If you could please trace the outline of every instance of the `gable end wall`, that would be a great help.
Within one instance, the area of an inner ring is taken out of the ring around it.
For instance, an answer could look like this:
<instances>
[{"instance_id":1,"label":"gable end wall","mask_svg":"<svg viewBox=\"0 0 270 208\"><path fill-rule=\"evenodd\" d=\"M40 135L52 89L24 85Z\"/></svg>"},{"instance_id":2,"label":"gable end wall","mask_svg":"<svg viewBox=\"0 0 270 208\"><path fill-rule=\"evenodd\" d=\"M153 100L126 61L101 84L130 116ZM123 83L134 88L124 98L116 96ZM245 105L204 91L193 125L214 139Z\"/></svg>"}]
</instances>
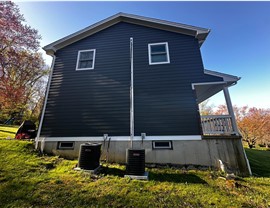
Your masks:
<instances>
[{"instance_id":1,"label":"gable end wall","mask_svg":"<svg viewBox=\"0 0 270 208\"><path fill-rule=\"evenodd\" d=\"M198 41L193 37L122 22L68 46L56 52L56 59L46 108L41 133L42 137L99 136L107 134L113 136L129 136L130 84L130 71L129 40L132 36L134 40L134 77L135 113L135 136L144 133L151 135L200 135L198 108L195 98L195 94L192 90L191 83L217 81L222 79L203 74L203 66ZM148 43L169 42L170 64L154 65L148 65ZM95 70L75 71L78 51L87 49L96 49Z\"/></svg>"}]
</instances>

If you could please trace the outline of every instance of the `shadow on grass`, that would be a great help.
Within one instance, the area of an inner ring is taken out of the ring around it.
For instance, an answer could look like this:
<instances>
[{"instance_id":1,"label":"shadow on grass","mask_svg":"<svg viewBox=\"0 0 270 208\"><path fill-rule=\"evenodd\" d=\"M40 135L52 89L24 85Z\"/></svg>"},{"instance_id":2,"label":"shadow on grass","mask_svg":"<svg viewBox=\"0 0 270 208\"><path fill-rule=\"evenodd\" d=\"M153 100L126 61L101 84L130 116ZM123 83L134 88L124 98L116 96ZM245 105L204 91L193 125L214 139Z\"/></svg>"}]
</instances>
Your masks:
<instances>
[{"instance_id":1,"label":"shadow on grass","mask_svg":"<svg viewBox=\"0 0 270 208\"><path fill-rule=\"evenodd\" d=\"M16 134L16 132L8 131L4 130L0 130L0 132L8 133L12 134Z\"/></svg>"},{"instance_id":2,"label":"shadow on grass","mask_svg":"<svg viewBox=\"0 0 270 208\"><path fill-rule=\"evenodd\" d=\"M199 177L193 174L188 174L178 173L180 174L172 173L156 173L152 171L149 171L149 180L154 181L164 182L183 183L202 184L206 184L208 183ZM126 174L125 170L117 168L102 166L100 173L102 174L115 176L122 177Z\"/></svg>"},{"instance_id":3,"label":"shadow on grass","mask_svg":"<svg viewBox=\"0 0 270 208\"><path fill-rule=\"evenodd\" d=\"M158 173L150 172L149 175L149 180L157 181L162 182L167 182L180 183L184 183L201 184L206 184L208 183L199 177L193 174L188 174L178 173L180 174L172 173Z\"/></svg>"},{"instance_id":4,"label":"shadow on grass","mask_svg":"<svg viewBox=\"0 0 270 208\"><path fill-rule=\"evenodd\" d=\"M104 166L102 166L100 170L100 172L101 174L110 175L121 177L124 177L125 173L125 170L119 169L120 168L115 168Z\"/></svg>"}]
</instances>

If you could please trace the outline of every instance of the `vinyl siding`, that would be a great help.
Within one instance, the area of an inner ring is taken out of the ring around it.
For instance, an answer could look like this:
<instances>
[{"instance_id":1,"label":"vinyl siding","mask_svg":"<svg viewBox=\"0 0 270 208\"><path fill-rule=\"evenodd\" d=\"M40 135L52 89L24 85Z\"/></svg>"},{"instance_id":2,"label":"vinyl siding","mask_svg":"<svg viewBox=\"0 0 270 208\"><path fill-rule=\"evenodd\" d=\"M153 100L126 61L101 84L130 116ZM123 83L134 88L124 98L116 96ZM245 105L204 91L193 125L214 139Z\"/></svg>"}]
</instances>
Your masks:
<instances>
[{"instance_id":1,"label":"vinyl siding","mask_svg":"<svg viewBox=\"0 0 270 208\"><path fill-rule=\"evenodd\" d=\"M222 79L212 76L203 74L203 66L198 41L193 37L127 23L119 23L57 51L54 69L46 108L40 136L56 137L61 136L100 136L107 134L114 136L129 136L130 90L130 69L129 40L132 36L134 40L134 58L135 136L144 133L151 135L200 135L199 115L194 92L191 87L191 83L200 82L218 81ZM170 64L149 65L148 58L148 43L169 42ZM76 66L78 50L96 49L95 69L76 72Z\"/></svg>"}]
</instances>

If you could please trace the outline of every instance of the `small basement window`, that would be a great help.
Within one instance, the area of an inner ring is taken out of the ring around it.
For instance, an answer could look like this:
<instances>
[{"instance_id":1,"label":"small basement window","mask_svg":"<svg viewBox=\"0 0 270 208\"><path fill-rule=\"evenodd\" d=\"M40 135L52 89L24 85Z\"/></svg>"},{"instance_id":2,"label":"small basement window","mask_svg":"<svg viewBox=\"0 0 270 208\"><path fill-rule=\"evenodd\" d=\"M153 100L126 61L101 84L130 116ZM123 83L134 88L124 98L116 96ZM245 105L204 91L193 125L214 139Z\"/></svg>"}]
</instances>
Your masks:
<instances>
[{"instance_id":1,"label":"small basement window","mask_svg":"<svg viewBox=\"0 0 270 208\"><path fill-rule=\"evenodd\" d=\"M74 148L74 142L58 142L57 149L68 150L73 150Z\"/></svg>"},{"instance_id":2,"label":"small basement window","mask_svg":"<svg viewBox=\"0 0 270 208\"><path fill-rule=\"evenodd\" d=\"M95 49L92 49L88 50L82 50L78 51L78 55L77 60L76 70L87 70L94 69L95 59Z\"/></svg>"},{"instance_id":3,"label":"small basement window","mask_svg":"<svg viewBox=\"0 0 270 208\"><path fill-rule=\"evenodd\" d=\"M172 142L173 141L152 141L152 148L155 149L173 149Z\"/></svg>"},{"instance_id":4,"label":"small basement window","mask_svg":"<svg viewBox=\"0 0 270 208\"><path fill-rule=\"evenodd\" d=\"M165 43L154 43L148 44L149 63L149 65L160 64L165 64L170 63L169 52L168 46L168 42L163 42Z\"/></svg>"}]
</instances>

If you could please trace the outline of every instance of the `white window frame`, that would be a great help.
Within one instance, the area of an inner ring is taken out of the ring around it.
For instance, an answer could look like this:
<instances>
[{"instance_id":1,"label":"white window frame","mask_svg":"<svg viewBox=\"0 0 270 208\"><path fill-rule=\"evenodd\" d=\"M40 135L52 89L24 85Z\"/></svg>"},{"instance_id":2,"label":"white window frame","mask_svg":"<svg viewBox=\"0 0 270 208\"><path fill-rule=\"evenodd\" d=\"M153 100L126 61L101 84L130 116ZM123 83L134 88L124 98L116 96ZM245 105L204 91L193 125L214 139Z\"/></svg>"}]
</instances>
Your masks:
<instances>
[{"instance_id":1,"label":"white window frame","mask_svg":"<svg viewBox=\"0 0 270 208\"><path fill-rule=\"evenodd\" d=\"M62 150L74 150L75 144L75 142L73 141L59 141L57 145L57 149ZM63 147L62 144L65 143L69 143L73 145L69 147Z\"/></svg>"},{"instance_id":2,"label":"white window frame","mask_svg":"<svg viewBox=\"0 0 270 208\"><path fill-rule=\"evenodd\" d=\"M90 70L94 69L95 63L95 59L96 49L89 49L87 50L79 50L78 53L77 58L76 71L86 70ZM90 52L88 51L93 51L93 58L92 67L88 68L78 68L79 66L79 60L81 52Z\"/></svg>"},{"instance_id":3,"label":"white window frame","mask_svg":"<svg viewBox=\"0 0 270 208\"><path fill-rule=\"evenodd\" d=\"M149 61L149 65L165 64L169 64L170 62L170 58L169 51L168 42L162 42L158 43L152 43L148 44L148 53ZM166 51L167 61L163 62L152 62L151 50L151 46L155 46L153 45L165 45Z\"/></svg>"},{"instance_id":4,"label":"white window frame","mask_svg":"<svg viewBox=\"0 0 270 208\"><path fill-rule=\"evenodd\" d=\"M172 144L173 145L171 140L162 140L164 141L160 140L162 141L158 140L153 140L152 143L152 149L154 150L158 150L163 149L172 150L173 148ZM156 146L156 143L168 143L168 146Z\"/></svg>"}]
</instances>

